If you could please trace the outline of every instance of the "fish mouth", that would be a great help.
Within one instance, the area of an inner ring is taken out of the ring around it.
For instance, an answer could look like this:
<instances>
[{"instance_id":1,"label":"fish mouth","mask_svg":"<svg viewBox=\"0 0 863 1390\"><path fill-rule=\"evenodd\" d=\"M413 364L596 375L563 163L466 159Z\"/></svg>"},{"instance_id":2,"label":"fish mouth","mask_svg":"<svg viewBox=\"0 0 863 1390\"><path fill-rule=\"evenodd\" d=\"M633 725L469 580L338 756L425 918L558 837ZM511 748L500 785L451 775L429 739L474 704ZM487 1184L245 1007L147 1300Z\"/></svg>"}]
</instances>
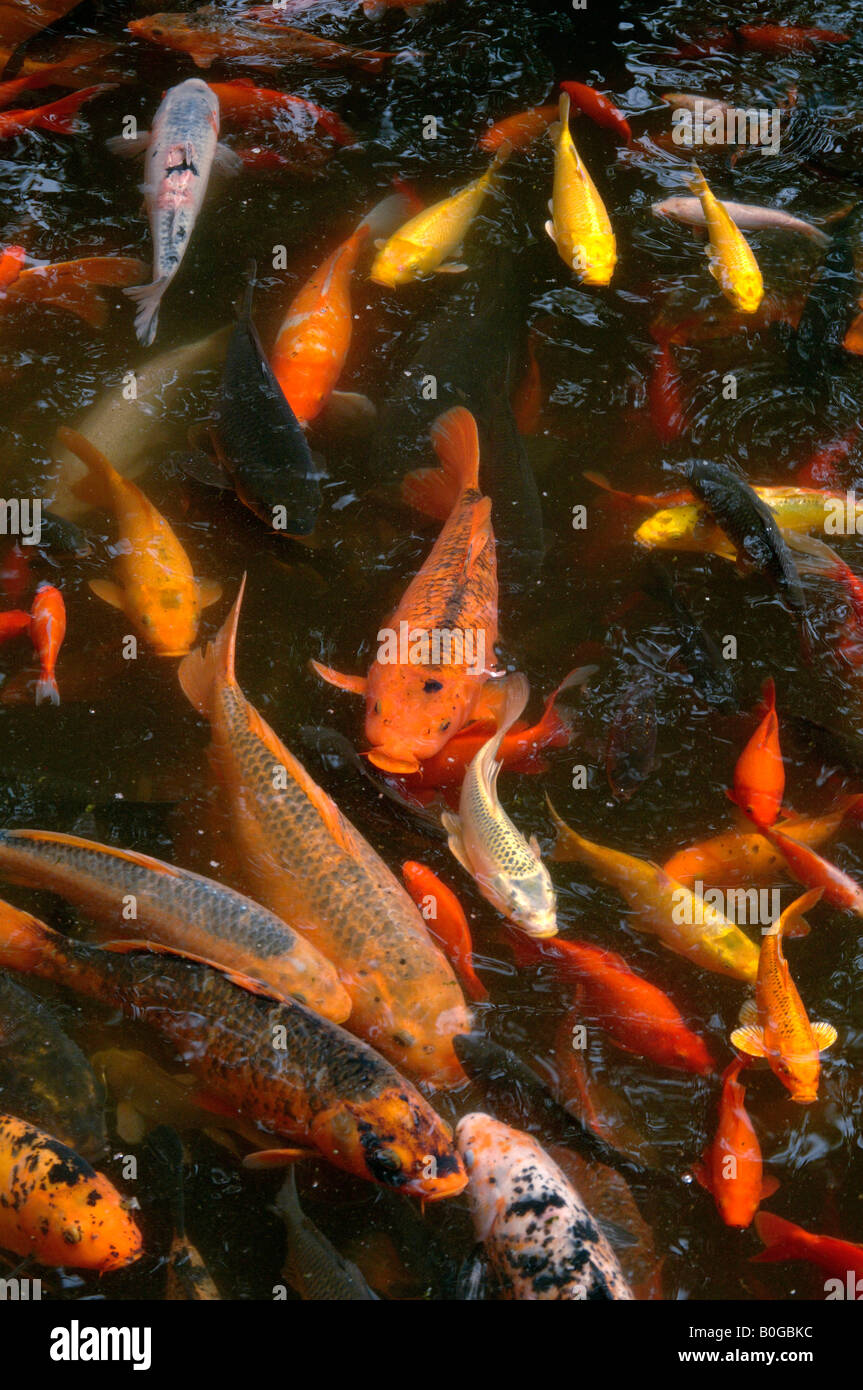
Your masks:
<instances>
[{"instance_id":1,"label":"fish mouth","mask_svg":"<svg viewBox=\"0 0 863 1390\"><path fill-rule=\"evenodd\" d=\"M379 748L370 750L367 755L370 762L382 771L396 775L407 775L418 772L420 768L419 760L411 755L401 755L390 754Z\"/></svg>"},{"instance_id":2,"label":"fish mouth","mask_svg":"<svg viewBox=\"0 0 863 1390\"><path fill-rule=\"evenodd\" d=\"M468 1176L460 1162L457 1171L434 1178L415 1178L404 1184L402 1190L427 1202L434 1202L459 1195L468 1185Z\"/></svg>"},{"instance_id":3,"label":"fish mouth","mask_svg":"<svg viewBox=\"0 0 863 1390\"><path fill-rule=\"evenodd\" d=\"M527 923L522 922L516 923L520 930L531 939L540 940L548 939L557 935L559 930L555 917Z\"/></svg>"}]
</instances>

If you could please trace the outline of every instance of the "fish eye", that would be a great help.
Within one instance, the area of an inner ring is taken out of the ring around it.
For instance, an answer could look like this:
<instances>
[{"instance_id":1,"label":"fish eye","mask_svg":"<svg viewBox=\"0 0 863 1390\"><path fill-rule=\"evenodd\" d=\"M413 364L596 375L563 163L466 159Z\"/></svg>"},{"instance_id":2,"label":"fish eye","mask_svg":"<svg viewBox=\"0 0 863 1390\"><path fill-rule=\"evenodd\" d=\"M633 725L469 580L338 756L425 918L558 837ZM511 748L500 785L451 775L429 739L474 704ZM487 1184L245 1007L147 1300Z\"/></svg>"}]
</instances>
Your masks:
<instances>
[{"instance_id":1,"label":"fish eye","mask_svg":"<svg viewBox=\"0 0 863 1390\"><path fill-rule=\"evenodd\" d=\"M379 1148L367 1155L367 1164L373 1176L384 1182L390 1182L402 1172L402 1162L398 1156L393 1150L385 1148Z\"/></svg>"},{"instance_id":2,"label":"fish eye","mask_svg":"<svg viewBox=\"0 0 863 1390\"><path fill-rule=\"evenodd\" d=\"M443 683L435 679L429 679L425 681L423 688L424 692L429 693L437 692L443 688Z\"/></svg>"}]
</instances>

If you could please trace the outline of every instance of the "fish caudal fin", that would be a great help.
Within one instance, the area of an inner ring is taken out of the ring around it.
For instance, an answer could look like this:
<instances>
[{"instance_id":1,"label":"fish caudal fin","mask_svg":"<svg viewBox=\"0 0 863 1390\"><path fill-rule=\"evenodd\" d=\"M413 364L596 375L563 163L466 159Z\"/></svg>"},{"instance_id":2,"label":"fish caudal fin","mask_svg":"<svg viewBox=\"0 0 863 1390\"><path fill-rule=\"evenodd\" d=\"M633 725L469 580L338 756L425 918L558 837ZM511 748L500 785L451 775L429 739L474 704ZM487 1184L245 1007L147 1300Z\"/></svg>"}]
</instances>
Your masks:
<instances>
[{"instance_id":1,"label":"fish caudal fin","mask_svg":"<svg viewBox=\"0 0 863 1390\"><path fill-rule=\"evenodd\" d=\"M34 122L34 126L51 133L74 134L81 128L75 117L78 110L87 100L101 93L112 89L117 84L101 84L80 90L45 107L42 114Z\"/></svg>"},{"instance_id":2,"label":"fish caudal fin","mask_svg":"<svg viewBox=\"0 0 863 1390\"><path fill-rule=\"evenodd\" d=\"M178 674L182 690L192 704L202 716L208 717L212 708L213 694L220 684L235 684L235 660L237 631L246 579L244 574L237 596L230 612L214 641L191 652L180 663Z\"/></svg>"},{"instance_id":3,"label":"fish caudal fin","mask_svg":"<svg viewBox=\"0 0 863 1390\"><path fill-rule=\"evenodd\" d=\"M114 474L113 467L107 458L81 434L65 426L60 426L57 432L57 441L83 462L88 470L87 475L73 485L72 490L76 497L97 507L110 508L110 484Z\"/></svg>"},{"instance_id":4,"label":"fish caudal fin","mask_svg":"<svg viewBox=\"0 0 863 1390\"><path fill-rule=\"evenodd\" d=\"M155 339L158 325L158 317L161 300L167 285L167 279L163 277L150 284L127 287L122 291L138 305L135 320L135 328L139 342L144 346L150 346Z\"/></svg>"},{"instance_id":5,"label":"fish caudal fin","mask_svg":"<svg viewBox=\"0 0 863 1390\"><path fill-rule=\"evenodd\" d=\"M524 711L529 697L530 687L526 676L518 671L506 679L504 697L499 711L497 731L483 747L477 758L484 766L489 785L493 790L501 765L492 766L496 761L502 741L512 726Z\"/></svg>"},{"instance_id":6,"label":"fish caudal fin","mask_svg":"<svg viewBox=\"0 0 863 1390\"><path fill-rule=\"evenodd\" d=\"M755 1215L754 1223L757 1234L767 1247L756 1256L751 1257L752 1262L772 1262L790 1259L800 1258L800 1229L793 1224L771 1213L761 1211Z\"/></svg>"},{"instance_id":7,"label":"fish caudal fin","mask_svg":"<svg viewBox=\"0 0 863 1390\"><path fill-rule=\"evenodd\" d=\"M35 688L35 701L36 707L47 701L55 705L61 704L59 690L56 679L51 675L41 677L38 681Z\"/></svg>"},{"instance_id":8,"label":"fish caudal fin","mask_svg":"<svg viewBox=\"0 0 863 1390\"><path fill-rule=\"evenodd\" d=\"M10 969L26 973L37 972L42 961L53 952L53 941L58 935L39 920L7 903L0 900L0 965Z\"/></svg>"},{"instance_id":9,"label":"fish caudal fin","mask_svg":"<svg viewBox=\"0 0 863 1390\"><path fill-rule=\"evenodd\" d=\"M443 474L450 486L453 504L462 491L469 490L479 490L479 442L476 422L470 411L461 406L456 406L439 416L433 423L430 433L433 446L440 461Z\"/></svg>"}]
</instances>

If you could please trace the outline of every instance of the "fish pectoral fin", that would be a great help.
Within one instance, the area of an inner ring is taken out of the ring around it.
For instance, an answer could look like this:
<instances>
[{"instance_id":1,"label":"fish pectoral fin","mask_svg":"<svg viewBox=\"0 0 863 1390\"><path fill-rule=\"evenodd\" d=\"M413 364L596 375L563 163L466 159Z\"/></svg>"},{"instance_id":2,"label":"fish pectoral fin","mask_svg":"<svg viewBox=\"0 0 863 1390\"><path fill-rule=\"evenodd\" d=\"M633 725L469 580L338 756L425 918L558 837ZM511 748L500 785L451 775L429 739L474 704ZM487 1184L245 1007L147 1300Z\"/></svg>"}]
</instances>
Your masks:
<instances>
[{"instance_id":1,"label":"fish pectoral fin","mask_svg":"<svg viewBox=\"0 0 863 1390\"><path fill-rule=\"evenodd\" d=\"M531 834L527 842L530 849L537 859L541 859L541 849L536 834Z\"/></svg>"},{"instance_id":2,"label":"fish pectoral fin","mask_svg":"<svg viewBox=\"0 0 863 1390\"><path fill-rule=\"evenodd\" d=\"M448 843L451 853L468 873L472 875L472 869L463 840L460 817L454 813L446 811L441 814L441 821L448 836Z\"/></svg>"},{"instance_id":3,"label":"fish pectoral fin","mask_svg":"<svg viewBox=\"0 0 863 1390\"><path fill-rule=\"evenodd\" d=\"M544 225L544 228L547 234L556 245L556 236L553 223L551 220L547 220Z\"/></svg>"},{"instance_id":4,"label":"fish pectoral fin","mask_svg":"<svg viewBox=\"0 0 863 1390\"><path fill-rule=\"evenodd\" d=\"M739 1024L744 1025L754 1024L758 1022L758 1012L756 1002L754 998L749 998L744 1001L739 1011Z\"/></svg>"},{"instance_id":5,"label":"fish pectoral fin","mask_svg":"<svg viewBox=\"0 0 863 1390\"><path fill-rule=\"evenodd\" d=\"M710 1180L705 1162L701 1161L697 1161L691 1165L692 1173L697 1183L707 1192L712 1192L712 1185Z\"/></svg>"},{"instance_id":6,"label":"fish pectoral fin","mask_svg":"<svg viewBox=\"0 0 863 1390\"><path fill-rule=\"evenodd\" d=\"M730 1039L732 1046L750 1056L757 1057L765 1057L767 1053L765 1047L763 1030L759 1025L749 1024L732 1031Z\"/></svg>"},{"instance_id":7,"label":"fish pectoral fin","mask_svg":"<svg viewBox=\"0 0 863 1390\"><path fill-rule=\"evenodd\" d=\"M196 579L196 584L198 588L200 606L203 609L218 601L222 595L222 587L218 582L209 580Z\"/></svg>"},{"instance_id":8,"label":"fish pectoral fin","mask_svg":"<svg viewBox=\"0 0 863 1390\"><path fill-rule=\"evenodd\" d=\"M311 659L310 667L321 679L339 689L362 696L366 694L367 681L365 677L348 675L337 671Z\"/></svg>"},{"instance_id":9,"label":"fish pectoral fin","mask_svg":"<svg viewBox=\"0 0 863 1390\"><path fill-rule=\"evenodd\" d=\"M298 1147L255 1151L246 1155L243 1160L243 1167L251 1169L271 1169L287 1166L297 1161L311 1156L312 1150Z\"/></svg>"},{"instance_id":10,"label":"fish pectoral fin","mask_svg":"<svg viewBox=\"0 0 863 1390\"><path fill-rule=\"evenodd\" d=\"M121 135L112 137L106 140L106 146L111 154L129 158L142 154L147 150L151 132L147 131L130 138Z\"/></svg>"},{"instance_id":11,"label":"fish pectoral fin","mask_svg":"<svg viewBox=\"0 0 863 1390\"><path fill-rule=\"evenodd\" d=\"M104 601L122 612L126 612L126 602L124 592L120 586L109 580L91 579L88 584L92 592Z\"/></svg>"},{"instance_id":12,"label":"fish pectoral fin","mask_svg":"<svg viewBox=\"0 0 863 1390\"><path fill-rule=\"evenodd\" d=\"M436 269L436 273L441 274L460 274L465 272L468 268L467 264L463 262L452 261L440 264Z\"/></svg>"},{"instance_id":13,"label":"fish pectoral fin","mask_svg":"<svg viewBox=\"0 0 863 1390\"><path fill-rule=\"evenodd\" d=\"M812 1032L820 1053L832 1046L836 1041L838 1037L837 1031L833 1025L823 1022L819 1022L812 1025Z\"/></svg>"},{"instance_id":14,"label":"fish pectoral fin","mask_svg":"<svg viewBox=\"0 0 863 1390\"><path fill-rule=\"evenodd\" d=\"M377 250L382 250L388 243L388 239L380 237L374 240L374 245Z\"/></svg>"},{"instance_id":15,"label":"fish pectoral fin","mask_svg":"<svg viewBox=\"0 0 863 1390\"><path fill-rule=\"evenodd\" d=\"M217 144L213 160L213 169L229 176L235 176L243 170L243 160L231 149L221 142Z\"/></svg>"},{"instance_id":16,"label":"fish pectoral fin","mask_svg":"<svg viewBox=\"0 0 863 1390\"><path fill-rule=\"evenodd\" d=\"M764 1176L762 1179L760 1195L760 1200L765 1200L773 1195L780 1188L780 1183L778 1179L772 1176Z\"/></svg>"}]
</instances>

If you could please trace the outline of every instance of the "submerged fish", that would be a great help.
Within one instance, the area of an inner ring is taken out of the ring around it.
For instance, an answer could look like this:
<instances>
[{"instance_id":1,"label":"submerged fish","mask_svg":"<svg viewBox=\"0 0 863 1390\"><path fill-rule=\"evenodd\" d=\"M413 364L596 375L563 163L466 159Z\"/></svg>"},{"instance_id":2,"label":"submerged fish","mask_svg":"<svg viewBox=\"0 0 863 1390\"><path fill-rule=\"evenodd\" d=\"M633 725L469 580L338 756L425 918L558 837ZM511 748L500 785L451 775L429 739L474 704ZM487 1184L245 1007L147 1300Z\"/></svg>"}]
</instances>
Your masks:
<instances>
[{"instance_id":1,"label":"submerged fish","mask_svg":"<svg viewBox=\"0 0 863 1390\"><path fill-rule=\"evenodd\" d=\"M285 1224L287 1247L283 1271L286 1282L306 1301L372 1301L378 1298L354 1263L340 1255L323 1233L310 1220L299 1205L294 1166L289 1164L285 1181L276 1198L274 1208Z\"/></svg>"},{"instance_id":2,"label":"submerged fish","mask_svg":"<svg viewBox=\"0 0 863 1390\"><path fill-rule=\"evenodd\" d=\"M832 1046L838 1035L834 1027L826 1023L811 1024L790 972L783 950L783 937L807 934L809 929L803 914L821 899L821 889L815 889L796 899L764 933L757 976L755 1000L747 1002L740 1011L741 1026L731 1033L732 1046L752 1057L766 1057L771 1068L796 1102L808 1105L816 1100L820 1073L820 1052Z\"/></svg>"},{"instance_id":3,"label":"submerged fish","mask_svg":"<svg viewBox=\"0 0 863 1390\"><path fill-rule=\"evenodd\" d=\"M519 674L509 677L496 733L486 742L468 767L461 791L458 815L446 811L442 816L451 852L473 878L483 896L516 926L532 937L546 938L557 934L556 897L550 876L541 856L535 835L528 843L499 804L496 787L501 765L496 756L509 729L525 708L529 693L528 679Z\"/></svg>"},{"instance_id":4,"label":"submerged fish","mask_svg":"<svg viewBox=\"0 0 863 1390\"><path fill-rule=\"evenodd\" d=\"M766 1247L760 1254L750 1257L753 1263L799 1260L813 1264L841 1281L844 1295L849 1273L853 1275L855 1292L859 1289L859 1280L863 1278L863 1245L809 1231L772 1213L762 1212L755 1217L756 1231Z\"/></svg>"},{"instance_id":5,"label":"submerged fish","mask_svg":"<svg viewBox=\"0 0 863 1390\"><path fill-rule=\"evenodd\" d=\"M61 983L150 1024L183 1055L208 1092L231 1114L239 1114L272 1134L311 1145L342 1170L429 1200L458 1194L467 1182L448 1129L414 1088L372 1048L299 1003L278 1000L254 982L170 950L133 943L103 949L67 939L29 915L4 903L0 909L0 965Z\"/></svg>"},{"instance_id":6,"label":"submerged fish","mask_svg":"<svg viewBox=\"0 0 863 1390\"><path fill-rule=\"evenodd\" d=\"M76 6L81 0L30 0L26 5L17 0L4 0L0 6L0 74L4 71L13 52L29 38L54 24Z\"/></svg>"},{"instance_id":7,"label":"submerged fish","mask_svg":"<svg viewBox=\"0 0 863 1390\"><path fill-rule=\"evenodd\" d=\"M189 54L198 68L207 68L215 61L237 61L277 69L290 62L309 61L317 65L343 67L355 66L366 72L379 74L392 53L356 48L324 39L300 29L245 20L215 6L205 6L188 12L156 14L130 21L127 26L131 33L162 47Z\"/></svg>"},{"instance_id":8,"label":"submerged fish","mask_svg":"<svg viewBox=\"0 0 863 1390\"><path fill-rule=\"evenodd\" d=\"M0 1109L51 1133L87 1158L94 1158L105 1150L104 1091L84 1053L62 1030L47 1005L30 994L6 973L0 973Z\"/></svg>"},{"instance_id":9,"label":"submerged fish","mask_svg":"<svg viewBox=\"0 0 863 1390\"><path fill-rule=\"evenodd\" d=\"M335 966L353 1004L349 1026L414 1075L441 1087L463 1080L452 1038L470 1027L469 1014L453 970L431 941L414 903L376 853L245 698L236 680L234 663L241 594L215 643L190 655L180 668L180 682L189 700L211 724L213 767L227 793L232 834L254 895L309 938Z\"/></svg>"},{"instance_id":10,"label":"submerged fish","mask_svg":"<svg viewBox=\"0 0 863 1390\"><path fill-rule=\"evenodd\" d=\"M462 906L454 892L427 866L416 861L406 861L402 867L403 878L408 892L420 910L434 940L439 944L459 976L469 997L474 1000L486 1000L489 994L476 975L473 964L473 948L469 926Z\"/></svg>"},{"instance_id":11,"label":"submerged fish","mask_svg":"<svg viewBox=\"0 0 863 1390\"><path fill-rule=\"evenodd\" d=\"M394 614L378 632L379 650L367 678L344 675L313 660L312 669L331 684L366 697L365 731L373 765L396 775L418 773L422 760L436 755L480 710L486 684L496 667L498 593L495 544L490 500L479 492L479 447L476 423L465 407L455 407L436 419L431 438L442 467L418 471L409 479L411 496L421 499L434 497L449 517L423 566L405 592Z\"/></svg>"},{"instance_id":12,"label":"submerged fish","mask_svg":"<svg viewBox=\"0 0 863 1390\"><path fill-rule=\"evenodd\" d=\"M76 120L76 114L84 103L105 92L113 89L113 84L101 84L86 88L46 105L28 109L16 109L0 112L0 140L11 138L26 130L35 129L57 134L76 134L81 130L80 122Z\"/></svg>"},{"instance_id":13,"label":"submerged fish","mask_svg":"<svg viewBox=\"0 0 863 1390\"><path fill-rule=\"evenodd\" d=\"M167 1256L166 1301L211 1301L220 1299L219 1292L199 1251L187 1236L185 1222L184 1167L183 1144L176 1131L162 1124L152 1131L147 1139L143 1158L150 1176L154 1167L163 1169L167 1183L174 1230L170 1249Z\"/></svg>"},{"instance_id":14,"label":"submerged fish","mask_svg":"<svg viewBox=\"0 0 863 1390\"><path fill-rule=\"evenodd\" d=\"M681 850L664 862L664 871L671 877L688 886L698 879L723 885L769 883L788 868L781 852L761 833L730 830ZM846 806L821 817L785 820L775 823L773 827L800 844L818 848L836 833L850 805L857 803L858 797L852 797Z\"/></svg>"},{"instance_id":15,"label":"submerged fish","mask_svg":"<svg viewBox=\"0 0 863 1390\"><path fill-rule=\"evenodd\" d=\"M533 1137L515 1130L485 1114L475 1112L460 1119L457 1129L457 1143L469 1176L468 1193L477 1237L484 1245L504 1298L532 1300L630 1300L634 1298L610 1245L568 1179Z\"/></svg>"},{"instance_id":16,"label":"submerged fish","mask_svg":"<svg viewBox=\"0 0 863 1390\"><path fill-rule=\"evenodd\" d=\"M820 246L828 246L831 240L830 236L812 223L777 209L722 200L720 204L737 227L743 230L776 230L802 234ZM653 204L651 210L655 216L668 218L698 228L707 226L707 216L700 197L689 197L675 196Z\"/></svg>"},{"instance_id":17,"label":"submerged fish","mask_svg":"<svg viewBox=\"0 0 863 1390\"><path fill-rule=\"evenodd\" d=\"M103 1174L96 1172L84 1158L44 1131L8 1114L0 1114L0 1247L40 1264L106 1272L133 1264L142 1254L142 1237L119 1192Z\"/></svg>"},{"instance_id":18,"label":"submerged fish","mask_svg":"<svg viewBox=\"0 0 863 1390\"><path fill-rule=\"evenodd\" d=\"M31 608L29 631L40 665L40 673L35 692L35 702L37 706L47 700L56 705L60 704L60 696L55 674L56 664L66 631L66 611L62 595L56 587L44 582L38 586Z\"/></svg>"},{"instance_id":19,"label":"submerged fish","mask_svg":"<svg viewBox=\"0 0 863 1390\"><path fill-rule=\"evenodd\" d=\"M219 99L201 79L190 79L168 90L155 114L151 131L129 140L119 135L108 142L113 152L132 155L146 151L144 187L154 248L152 283L129 288L125 291L138 305L135 322L139 342L148 347L155 340L161 299L178 270L194 230L214 162L231 171L240 167L238 158L218 145L219 123Z\"/></svg>"},{"instance_id":20,"label":"submerged fish","mask_svg":"<svg viewBox=\"0 0 863 1390\"><path fill-rule=\"evenodd\" d=\"M386 287L393 288L434 272L459 272L467 269L465 265L452 258L459 253L464 239L479 212L486 195L495 184L499 171L511 153L511 146L505 142L500 145L488 170L478 178L456 193L422 210L396 230L379 248L370 272L370 279Z\"/></svg>"},{"instance_id":21,"label":"submerged fish","mask_svg":"<svg viewBox=\"0 0 863 1390\"><path fill-rule=\"evenodd\" d=\"M699 168L694 165L691 189L700 199L709 235L708 255L710 259L710 272L717 281L724 295L739 312L750 314L758 309L764 294L763 279L755 257L738 227L723 205L713 194Z\"/></svg>"},{"instance_id":22,"label":"submerged fish","mask_svg":"<svg viewBox=\"0 0 863 1390\"><path fill-rule=\"evenodd\" d=\"M773 1194L780 1185L774 1177L764 1177L761 1148L754 1128L745 1107L745 1089L740 1080L741 1071L746 1065L745 1059L736 1058L723 1073L718 1123L712 1143L705 1151L702 1162L692 1166L697 1182L713 1195L719 1213L726 1226L744 1228L750 1226L761 1201Z\"/></svg>"},{"instance_id":23,"label":"submerged fish","mask_svg":"<svg viewBox=\"0 0 863 1390\"><path fill-rule=\"evenodd\" d=\"M57 892L119 935L143 934L162 944L201 957L260 981L277 997L293 997L335 1021L343 1022L350 1013L350 1001L332 966L312 944L262 906L234 890L202 876L147 856L60 833L34 830L0 831L0 872L10 880Z\"/></svg>"},{"instance_id":24,"label":"submerged fish","mask_svg":"<svg viewBox=\"0 0 863 1390\"><path fill-rule=\"evenodd\" d=\"M553 194L548 207L552 215L545 227L565 264L576 272L584 284L605 286L610 282L617 259L616 243L610 220L603 202L573 143L569 128L570 95L564 90L560 98L558 123L549 130L555 149Z\"/></svg>"},{"instance_id":25,"label":"submerged fish","mask_svg":"<svg viewBox=\"0 0 863 1390\"><path fill-rule=\"evenodd\" d=\"M574 81L561 81L560 86L562 91L566 92L578 110L589 117L595 124L616 134L628 144L632 144L632 133L628 121L608 97L586 84Z\"/></svg>"},{"instance_id":26,"label":"submerged fish","mask_svg":"<svg viewBox=\"0 0 863 1390\"><path fill-rule=\"evenodd\" d=\"M189 650L196 637L202 608L221 597L221 586L196 580L187 554L167 521L134 483L122 477L92 444L74 431L61 426L57 439L86 465L87 475L72 486L75 496L114 514L119 530L116 568L120 584L105 580L90 580L90 587L96 595L125 614L143 638L162 657L180 656Z\"/></svg>"},{"instance_id":27,"label":"submerged fish","mask_svg":"<svg viewBox=\"0 0 863 1390\"><path fill-rule=\"evenodd\" d=\"M322 501L317 469L301 426L266 357L251 315L255 273L254 262L249 271L245 294L238 321L228 345L221 385L219 419L215 434L217 452L241 501L273 530L285 535L306 536L313 531Z\"/></svg>"},{"instance_id":28,"label":"submerged fish","mask_svg":"<svg viewBox=\"0 0 863 1390\"><path fill-rule=\"evenodd\" d=\"M526 148L545 132L558 115L558 104L553 104L522 111L492 124L481 136L478 141L479 147L489 152L495 152L504 144L509 144L514 151Z\"/></svg>"},{"instance_id":29,"label":"submerged fish","mask_svg":"<svg viewBox=\"0 0 863 1390\"><path fill-rule=\"evenodd\" d=\"M0 278L0 309L24 311L25 306L40 305L72 314L94 328L103 328L107 320L108 310L105 298L99 291L99 287L127 287L132 285L147 271L144 263L134 258L114 256L96 256L23 268L23 258L13 279L8 271L6 283ZM8 248L3 257L6 261L9 253L21 248ZM0 277L4 265L0 260Z\"/></svg>"},{"instance_id":30,"label":"submerged fish","mask_svg":"<svg viewBox=\"0 0 863 1390\"><path fill-rule=\"evenodd\" d=\"M766 711L756 730L737 759L735 767L733 793L729 794L734 802L760 829L773 824L779 813L785 788L785 773L779 738L779 727L776 706L775 684L771 676L764 685Z\"/></svg>"}]
</instances>

